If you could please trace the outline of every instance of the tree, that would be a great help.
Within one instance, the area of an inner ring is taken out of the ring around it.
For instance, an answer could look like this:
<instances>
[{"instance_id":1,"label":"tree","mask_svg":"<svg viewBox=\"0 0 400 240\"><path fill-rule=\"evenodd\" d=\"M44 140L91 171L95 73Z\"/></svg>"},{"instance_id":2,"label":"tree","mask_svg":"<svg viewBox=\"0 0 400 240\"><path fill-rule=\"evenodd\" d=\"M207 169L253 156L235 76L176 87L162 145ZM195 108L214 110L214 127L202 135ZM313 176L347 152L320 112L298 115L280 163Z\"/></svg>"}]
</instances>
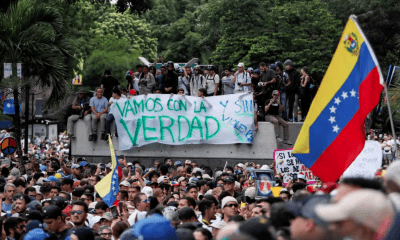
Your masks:
<instances>
[{"instance_id":1,"label":"tree","mask_svg":"<svg viewBox=\"0 0 400 240\"><path fill-rule=\"evenodd\" d=\"M52 92L47 102L50 105L55 103L65 95L67 84L73 75L73 68L75 61L71 47L66 41L63 35L63 19L57 8L44 4L38 0L20 0L16 3L11 4L5 14L0 15L0 55L1 63L24 63L30 70L29 80L23 79L17 79L15 73L12 78L2 79L1 84L6 87L12 87L14 95L14 101L17 103L19 98L19 87L25 88L34 85L39 85L43 87L52 86ZM20 130L18 104L16 103L15 120L17 139L20 140ZM20 141L17 141L18 145L18 155L22 157L21 150Z\"/></svg>"}]
</instances>

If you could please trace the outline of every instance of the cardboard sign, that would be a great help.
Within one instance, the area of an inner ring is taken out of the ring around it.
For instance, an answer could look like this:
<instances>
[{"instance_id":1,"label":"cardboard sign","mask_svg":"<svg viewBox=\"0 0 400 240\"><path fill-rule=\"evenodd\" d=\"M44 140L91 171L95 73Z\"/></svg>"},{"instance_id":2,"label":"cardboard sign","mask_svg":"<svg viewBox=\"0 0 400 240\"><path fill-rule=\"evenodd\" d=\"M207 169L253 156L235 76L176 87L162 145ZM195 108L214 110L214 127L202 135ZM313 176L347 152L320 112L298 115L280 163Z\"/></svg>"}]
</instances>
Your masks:
<instances>
[{"instance_id":1,"label":"cardboard sign","mask_svg":"<svg viewBox=\"0 0 400 240\"><path fill-rule=\"evenodd\" d=\"M303 164L293 155L292 154L292 149L286 149L282 150L278 149L274 151L274 157L276 169L276 173L282 175L283 177L284 183L287 183L290 179L297 178L299 174L304 174L305 177L308 183L314 181L315 177L311 170L310 170Z\"/></svg>"},{"instance_id":2,"label":"cardboard sign","mask_svg":"<svg viewBox=\"0 0 400 240\"><path fill-rule=\"evenodd\" d=\"M382 154L381 145L376 141L367 141L362 152L358 156L343 174L343 178L361 178L374 179L376 170L381 167L382 163Z\"/></svg>"}]
</instances>

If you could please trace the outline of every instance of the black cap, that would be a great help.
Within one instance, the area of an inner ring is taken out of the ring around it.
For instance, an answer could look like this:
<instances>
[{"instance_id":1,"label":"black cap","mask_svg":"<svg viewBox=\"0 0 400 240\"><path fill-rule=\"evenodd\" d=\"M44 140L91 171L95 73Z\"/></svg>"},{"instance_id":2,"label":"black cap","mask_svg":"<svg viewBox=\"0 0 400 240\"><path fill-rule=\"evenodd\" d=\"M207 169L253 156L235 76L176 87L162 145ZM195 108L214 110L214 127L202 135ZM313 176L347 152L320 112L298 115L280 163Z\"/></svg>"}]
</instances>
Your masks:
<instances>
[{"instance_id":1,"label":"black cap","mask_svg":"<svg viewBox=\"0 0 400 240\"><path fill-rule=\"evenodd\" d=\"M197 218L196 217L196 215L193 209L189 207L186 207L182 208L182 209L178 211L179 219L182 220L188 220L192 218L193 217Z\"/></svg>"},{"instance_id":2,"label":"black cap","mask_svg":"<svg viewBox=\"0 0 400 240\"><path fill-rule=\"evenodd\" d=\"M62 216L62 212L60 208L54 205L50 205L44 209L43 214L44 219L57 219L58 216Z\"/></svg>"},{"instance_id":3,"label":"black cap","mask_svg":"<svg viewBox=\"0 0 400 240\"><path fill-rule=\"evenodd\" d=\"M74 229L72 233L78 237L78 239L93 240L95 239L94 233L93 229L89 228L85 226L81 227L79 227L75 229Z\"/></svg>"},{"instance_id":4,"label":"black cap","mask_svg":"<svg viewBox=\"0 0 400 240\"><path fill-rule=\"evenodd\" d=\"M267 218L261 217L255 217L257 218L252 218L249 220L245 222L243 222L239 228L240 231L249 235L253 237L258 240L273 239L273 238L269 230L269 226Z\"/></svg>"},{"instance_id":5,"label":"black cap","mask_svg":"<svg viewBox=\"0 0 400 240\"><path fill-rule=\"evenodd\" d=\"M229 182L234 183L235 181L236 180L232 177L230 176L226 176L228 177L225 177L223 181L225 182Z\"/></svg>"},{"instance_id":6,"label":"black cap","mask_svg":"<svg viewBox=\"0 0 400 240\"><path fill-rule=\"evenodd\" d=\"M31 211L30 211L26 214L26 218L29 220L38 220L42 222L43 222L43 217L41 212L37 210L33 210Z\"/></svg>"},{"instance_id":7,"label":"black cap","mask_svg":"<svg viewBox=\"0 0 400 240\"><path fill-rule=\"evenodd\" d=\"M83 188L77 188L72 191L72 196L79 197L81 197L85 191L85 189Z\"/></svg>"},{"instance_id":8,"label":"black cap","mask_svg":"<svg viewBox=\"0 0 400 240\"><path fill-rule=\"evenodd\" d=\"M54 205L56 205L59 209L63 210L67 207L69 203L68 204L68 200L63 197L59 196L55 196L57 197L52 198L51 204Z\"/></svg>"}]
</instances>

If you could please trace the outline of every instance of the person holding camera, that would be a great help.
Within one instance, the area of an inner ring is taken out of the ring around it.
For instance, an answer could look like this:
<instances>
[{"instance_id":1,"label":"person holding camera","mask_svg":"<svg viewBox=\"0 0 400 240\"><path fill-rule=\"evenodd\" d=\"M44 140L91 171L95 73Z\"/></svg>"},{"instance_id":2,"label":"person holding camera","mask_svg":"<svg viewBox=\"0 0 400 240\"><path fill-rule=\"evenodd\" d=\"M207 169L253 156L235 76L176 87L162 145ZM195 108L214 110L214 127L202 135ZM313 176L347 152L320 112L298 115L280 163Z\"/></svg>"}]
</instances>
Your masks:
<instances>
[{"instance_id":1,"label":"person holding camera","mask_svg":"<svg viewBox=\"0 0 400 240\"><path fill-rule=\"evenodd\" d=\"M278 60L275 64L276 68L276 75L278 82L277 87L280 93L280 100L283 106L283 110L282 115L283 118L286 122L288 120L287 107L287 102L286 87L290 85L291 83L289 76L286 72L283 71L283 64L279 61Z\"/></svg>"},{"instance_id":2,"label":"person holding camera","mask_svg":"<svg viewBox=\"0 0 400 240\"><path fill-rule=\"evenodd\" d=\"M239 63L238 66L239 68L234 75L234 76L232 79L232 83L235 83L235 88L234 93L237 93L248 92L252 90L252 86L251 77L249 73L244 70L244 63Z\"/></svg>"},{"instance_id":3,"label":"person holding camera","mask_svg":"<svg viewBox=\"0 0 400 240\"><path fill-rule=\"evenodd\" d=\"M67 134L69 138L74 138L75 136L73 127L75 122L80 119L84 119L87 124L89 124L88 129L91 129L90 122L91 124L90 117L90 109L89 105L90 99L88 96L85 96L85 92L82 88L77 93L78 95L74 100L72 104L72 115L68 118L67 129Z\"/></svg>"},{"instance_id":4,"label":"person holding camera","mask_svg":"<svg viewBox=\"0 0 400 240\"><path fill-rule=\"evenodd\" d=\"M274 90L272 93L272 99L268 100L265 104L265 114L266 112L265 120L274 124L275 132L277 141L285 143L285 144L292 145L292 144L289 140L289 134L288 123L284 120L283 120L281 115L283 108L283 107L280 101L279 92L278 90ZM280 130L279 126L283 127L284 136L284 140L282 141L282 140L279 136Z\"/></svg>"}]
</instances>

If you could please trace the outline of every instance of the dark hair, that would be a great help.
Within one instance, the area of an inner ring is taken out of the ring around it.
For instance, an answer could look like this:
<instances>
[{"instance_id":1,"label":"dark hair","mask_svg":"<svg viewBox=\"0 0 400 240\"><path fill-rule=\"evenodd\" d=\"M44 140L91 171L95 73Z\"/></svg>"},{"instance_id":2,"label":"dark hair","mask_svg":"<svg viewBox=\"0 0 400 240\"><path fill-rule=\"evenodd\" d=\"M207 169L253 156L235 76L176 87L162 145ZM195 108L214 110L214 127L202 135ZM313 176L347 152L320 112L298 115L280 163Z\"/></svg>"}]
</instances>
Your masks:
<instances>
[{"instance_id":1,"label":"dark hair","mask_svg":"<svg viewBox=\"0 0 400 240\"><path fill-rule=\"evenodd\" d=\"M142 68L143 66L139 64L137 65L136 66L136 70L138 68Z\"/></svg>"},{"instance_id":2,"label":"dark hair","mask_svg":"<svg viewBox=\"0 0 400 240\"><path fill-rule=\"evenodd\" d=\"M141 201L141 196L147 196L143 193L137 193L134 198L133 201L134 207L136 208L138 203L142 202ZM150 201L151 203L151 200Z\"/></svg>"},{"instance_id":3,"label":"dark hair","mask_svg":"<svg viewBox=\"0 0 400 240\"><path fill-rule=\"evenodd\" d=\"M127 229L130 227L126 222L122 222L120 221L116 223L112 228L112 233L114 237L114 239L119 239L120 235Z\"/></svg>"},{"instance_id":4,"label":"dark hair","mask_svg":"<svg viewBox=\"0 0 400 240\"><path fill-rule=\"evenodd\" d=\"M44 184L40 187L40 191L43 195L43 193L47 193L51 191L52 186L51 183L47 182L46 183L42 183Z\"/></svg>"},{"instance_id":5,"label":"dark hair","mask_svg":"<svg viewBox=\"0 0 400 240\"><path fill-rule=\"evenodd\" d=\"M189 197L183 197L185 198L181 198L181 200L184 199L188 201L188 205L193 207L194 210L196 206L197 205L195 200L193 198Z\"/></svg>"},{"instance_id":6,"label":"dark hair","mask_svg":"<svg viewBox=\"0 0 400 240\"><path fill-rule=\"evenodd\" d=\"M16 187L20 186L25 187L26 186L26 182L21 179L16 179L13 183L15 186Z\"/></svg>"},{"instance_id":7,"label":"dark hair","mask_svg":"<svg viewBox=\"0 0 400 240\"><path fill-rule=\"evenodd\" d=\"M66 198L69 202L71 199L71 195L68 193L64 191L62 191L58 194L61 194L62 193L66 195Z\"/></svg>"},{"instance_id":8,"label":"dark hair","mask_svg":"<svg viewBox=\"0 0 400 240\"><path fill-rule=\"evenodd\" d=\"M205 88L201 88L197 91L204 93L202 94L206 96L207 94L207 92Z\"/></svg>"},{"instance_id":9,"label":"dark hair","mask_svg":"<svg viewBox=\"0 0 400 240\"><path fill-rule=\"evenodd\" d=\"M294 183L292 188L294 193L299 190L305 189L307 186L307 184L302 182L297 182L295 183Z\"/></svg>"},{"instance_id":10,"label":"dark hair","mask_svg":"<svg viewBox=\"0 0 400 240\"><path fill-rule=\"evenodd\" d=\"M349 185L366 189L372 189L382 191L382 183L376 180L360 178L344 178L341 183Z\"/></svg>"},{"instance_id":11,"label":"dark hair","mask_svg":"<svg viewBox=\"0 0 400 240\"><path fill-rule=\"evenodd\" d=\"M94 186L90 185L86 185L84 188L85 192L89 191L88 190L92 193L94 192ZM100 181L101 180L100 176L97 175L95 176L97 181Z\"/></svg>"},{"instance_id":12,"label":"dark hair","mask_svg":"<svg viewBox=\"0 0 400 240\"><path fill-rule=\"evenodd\" d=\"M161 176L162 175L167 175L168 171L168 165L169 167L168 163L166 166L166 164L162 164L160 167Z\"/></svg>"},{"instance_id":13,"label":"dark hair","mask_svg":"<svg viewBox=\"0 0 400 240\"><path fill-rule=\"evenodd\" d=\"M124 190L119 190L119 194L120 194L122 199L125 199L126 198L127 200L128 196L128 192Z\"/></svg>"},{"instance_id":14,"label":"dark hair","mask_svg":"<svg viewBox=\"0 0 400 240\"><path fill-rule=\"evenodd\" d=\"M157 90L161 91L161 88L157 87L155 89L154 87L154 92L159 91Z\"/></svg>"},{"instance_id":15,"label":"dark hair","mask_svg":"<svg viewBox=\"0 0 400 240\"><path fill-rule=\"evenodd\" d=\"M19 223L23 221L21 218L14 217L10 217L6 219L4 223L4 229L6 233L7 236L11 235L10 234L10 229L15 229Z\"/></svg>"},{"instance_id":16,"label":"dark hair","mask_svg":"<svg viewBox=\"0 0 400 240\"><path fill-rule=\"evenodd\" d=\"M84 208L85 213L88 213L88 206L85 202L78 200L76 201L74 201L71 206L72 207L75 205L83 206Z\"/></svg>"},{"instance_id":17,"label":"dark hair","mask_svg":"<svg viewBox=\"0 0 400 240\"><path fill-rule=\"evenodd\" d=\"M111 75L111 70L108 69L104 71L104 75Z\"/></svg>"},{"instance_id":18,"label":"dark hair","mask_svg":"<svg viewBox=\"0 0 400 240\"><path fill-rule=\"evenodd\" d=\"M284 227L290 227L290 220L293 219L294 215L290 211L285 208L285 202L279 202L274 204L270 206L271 215L270 222L275 228Z\"/></svg>"},{"instance_id":19,"label":"dark hair","mask_svg":"<svg viewBox=\"0 0 400 240\"><path fill-rule=\"evenodd\" d=\"M100 209L104 211L105 211L109 208L107 204L103 201L98 202L95 206L95 209Z\"/></svg>"},{"instance_id":20,"label":"dark hair","mask_svg":"<svg viewBox=\"0 0 400 240\"><path fill-rule=\"evenodd\" d=\"M168 69L166 67L166 66L161 66L160 68Z\"/></svg>"},{"instance_id":21,"label":"dark hair","mask_svg":"<svg viewBox=\"0 0 400 240\"><path fill-rule=\"evenodd\" d=\"M260 61L259 66L263 67L267 65L263 62L261 62Z\"/></svg>"},{"instance_id":22,"label":"dark hair","mask_svg":"<svg viewBox=\"0 0 400 240\"><path fill-rule=\"evenodd\" d=\"M28 194L28 192L36 192L36 189L33 187L28 187L24 190L24 194Z\"/></svg>"},{"instance_id":23,"label":"dark hair","mask_svg":"<svg viewBox=\"0 0 400 240\"><path fill-rule=\"evenodd\" d=\"M270 204L271 205L275 203L282 202L284 201L281 198L277 197L269 197L267 198L263 198L256 201L256 203L266 202Z\"/></svg>"},{"instance_id":24,"label":"dark hair","mask_svg":"<svg viewBox=\"0 0 400 240\"><path fill-rule=\"evenodd\" d=\"M92 193L84 192L86 193L81 194L86 196L87 196L87 197L89 200L90 201L94 202L92 201L94 201L94 197Z\"/></svg>"},{"instance_id":25,"label":"dark hair","mask_svg":"<svg viewBox=\"0 0 400 240\"><path fill-rule=\"evenodd\" d=\"M28 195L24 194L16 194L14 195L13 196L13 201L16 201L18 199L22 199L20 200L24 199L25 203L25 204L29 204L31 201L30 197Z\"/></svg>"},{"instance_id":26,"label":"dark hair","mask_svg":"<svg viewBox=\"0 0 400 240\"><path fill-rule=\"evenodd\" d=\"M121 92L119 88L116 87L112 89L112 93L115 93L119 96L121 96Z\"/></svg>"},{"instance_id":27,"label":"dark hair","mask_svg":"<svg viewBox=\"0 0 400 240\"><path fill-rule=\"evenodd\" d=\"M154 175L156 175L158 177L160 177L160 173L157 171L151 171L148 176L149 180L150 180L150 182Z\"/></svg>"},{"instance_id":28,"label":"dark hair","mask_svg":"<svg viewBox=\"0 0 400 240\"><path fill-rule=\"evenodd\" d=\"M171 187L171 185L167 183L162 182L162 183L159 184L159 187L160 189L169 191Z\"/></svg>"},{"instance_id":29,"label":"dark hair","mask_svg":"<svg viewBox=\"0 0 400 240\"><path fill-rule=\"evenodd\" d=\"M149 196L148 198L150 199L150 209L155 209L159 204L158 200L157 198L153 196Z\"/></svg>"},{"instance_id":30,"label":"dark hair","mask_svg":"<svg viewBox=\"0 0 400 240\"><path fill-rule=\"evenodd\" d=\"M309 68L307 66L303 66L301 69L307 74L309 74Z\"/></svg>"},{"instance_id":31,"label":"dark hair","mask_svg":"<svg viewBox=\"0 0 400 240\"><path fill-rule=\"evenodd\" d=\"M183 88L179 88L178 87L177 92L181 91L184 92L184 89Z\"/></svg>"},{"instance_id":32,"label":"dark hair","mask_svg":"<svg viewBox=\"0 0 400 240\"><path fill-rule=\"evenodd\" d=\"M213 238L211 233L208 229L200 227L196 229L195 232L201 232L203 236L204 236L206 240L212 240ZM230 219L232 219L231 217Z\"/></svg>"},{"instance_id":33,"label":"dark hair","mask_svg":"<svg viewBox=\"0 0 400 240\"><path fill-rule=\"evenodd\" d=\"M198 205L199 207L198 206L200 213L201 211L203 218L205 215L206 210L211 208L213 206L211 205L215 203L214 202L209 200L203 200L201 201L200 201Z\"/></svg>"},{"instance_id":34,"label":"dark hair","mask_svg":"<svg viewBox=\"0 0 400 240\"><path fill-rule=\"evenodd\" d=\"M68 185L66 184L70 185L71 189L73 186L74 180L73 180L69 178L64 178L61 185Z\"/></svg>"},{"instance_id":35,"label":"dark hair","mask_svg":"<svg viewBox=\"0 0 400 240\"><path fill-rule=\"evenodd\" d=\"M231 196L229 192L225 191L222 191L218 198L218 201L221 202L222 202L222 199L228 196Z\"/></svg>"},{"instance_id":36,"label":"dark hair","mask_svg":"<svg viewBox=\"0 0 400 240\"><path fill-rule=\"evenodd\" d=\"M126 75L125 78L128 82L131 82L133 80L132 76L128 75Z\"/></svg>"}]
</instances>

